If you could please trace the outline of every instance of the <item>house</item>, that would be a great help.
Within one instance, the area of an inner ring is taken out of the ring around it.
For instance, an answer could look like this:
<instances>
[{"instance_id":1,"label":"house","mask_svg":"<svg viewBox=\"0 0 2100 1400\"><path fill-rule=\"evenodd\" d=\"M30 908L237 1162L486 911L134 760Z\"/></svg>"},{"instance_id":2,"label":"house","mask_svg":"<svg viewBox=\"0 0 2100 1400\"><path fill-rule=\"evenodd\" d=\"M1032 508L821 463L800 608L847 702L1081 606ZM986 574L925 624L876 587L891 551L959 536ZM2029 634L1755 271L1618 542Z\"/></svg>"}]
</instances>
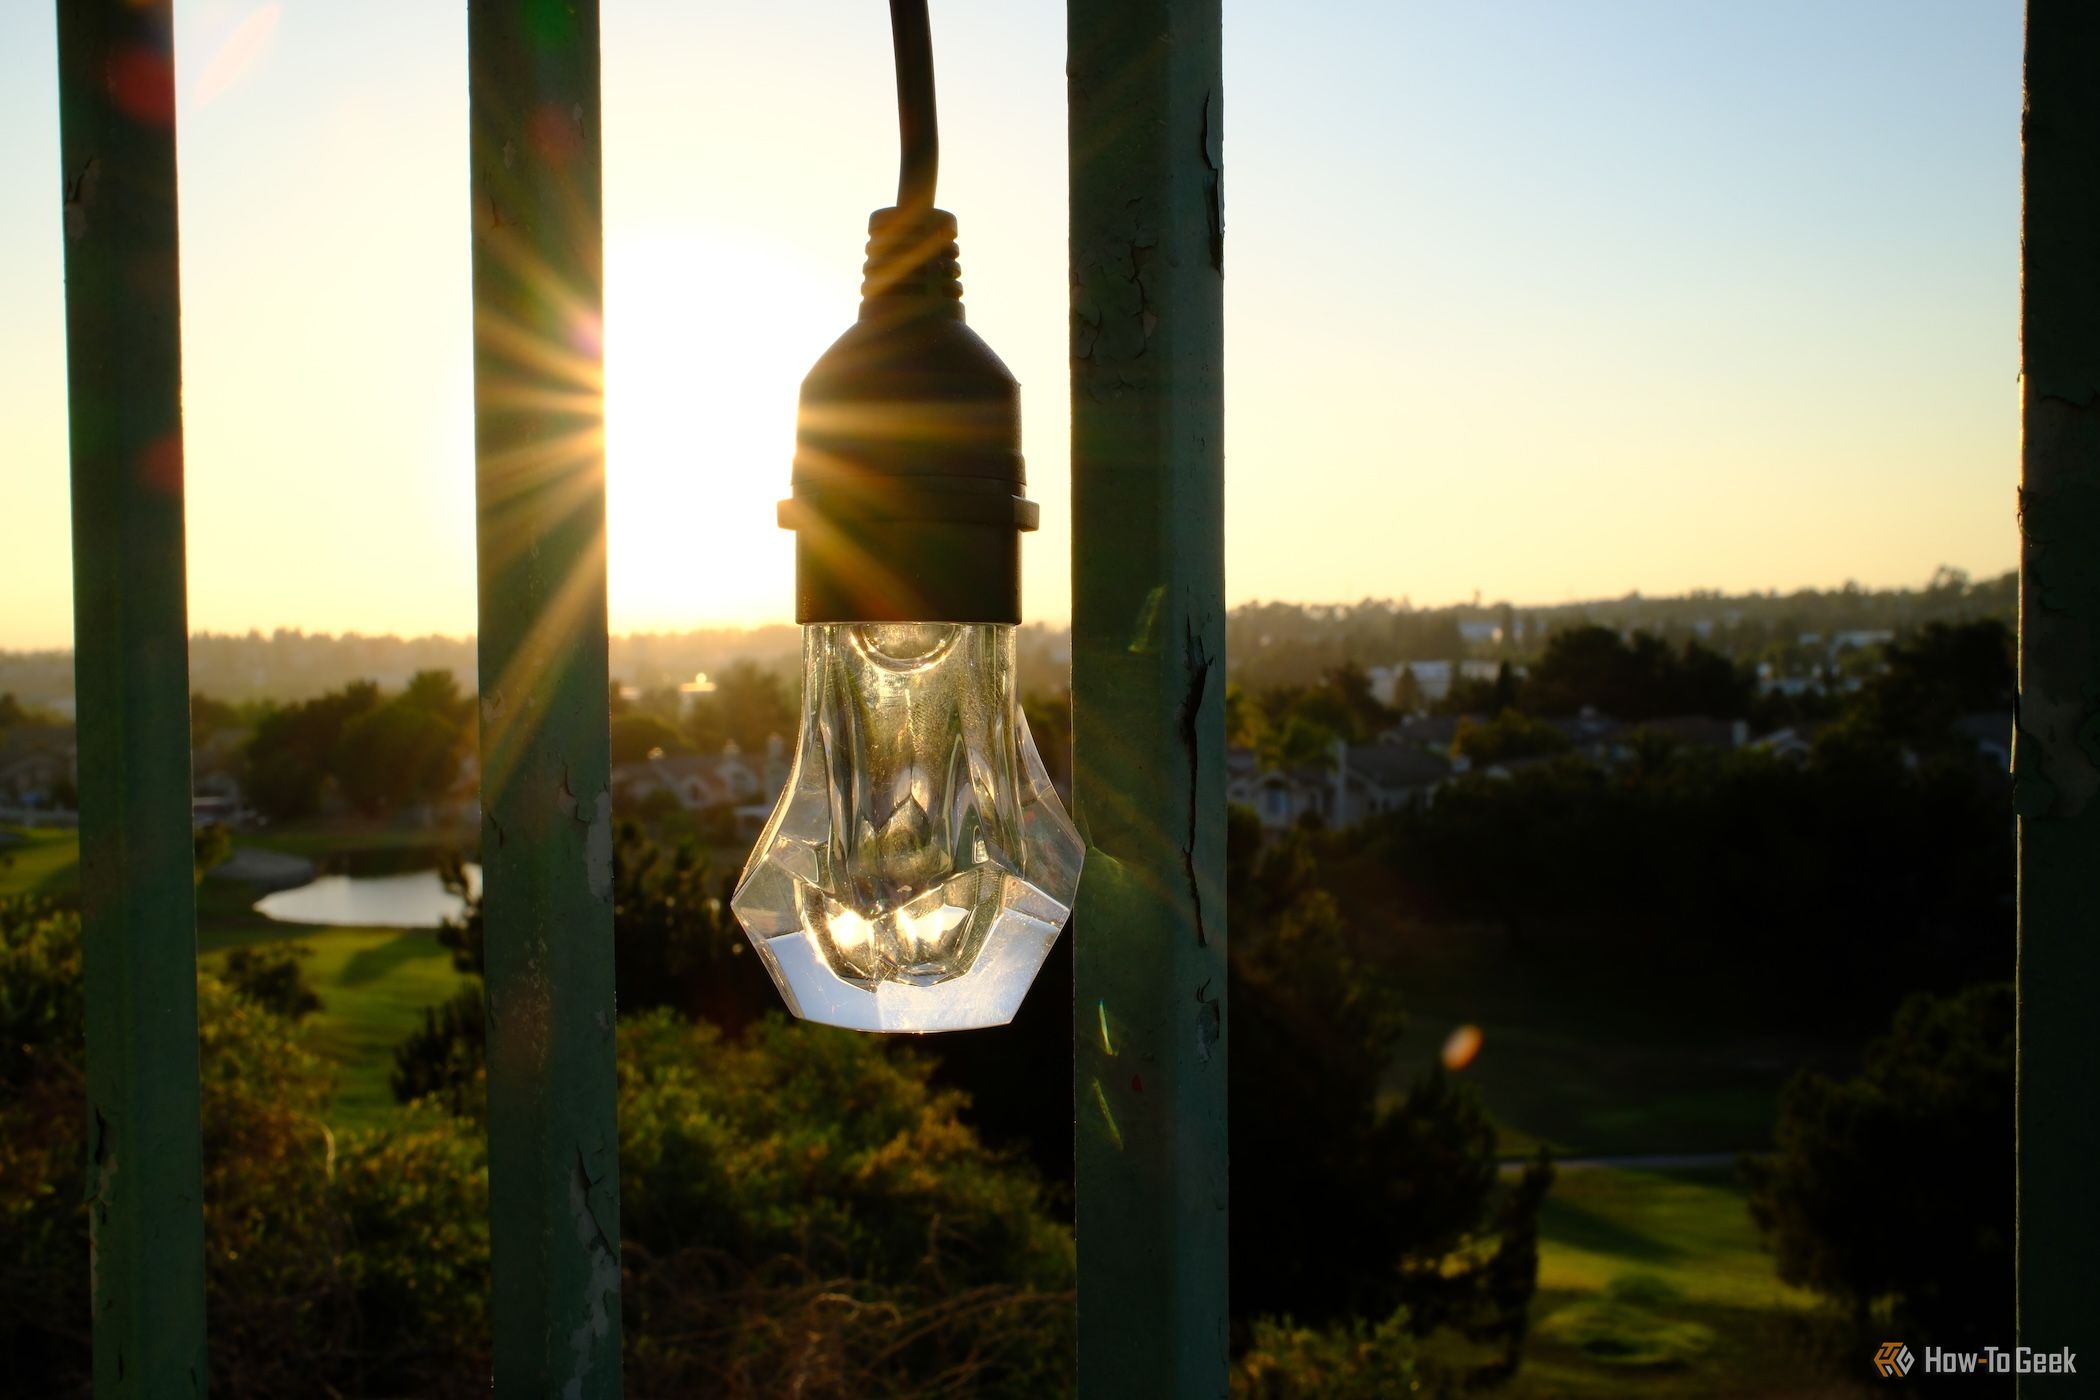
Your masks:
<instances>
[{"instance_id":1,"label":"house","mask_svg":"<svg viewBox=\"0 0 2100 1400\"><path fill-rule=\"evenodd\" d=\"M1434 704L1448 697L1456 680L1492 682L1498 677L1501 663L1495 660L1469 659L1454 662L1449 660L1397 662L1389 666L1371 667L1366 672L1372 694L1382 704L1390 707L1399 702L1402 676L1411 674L1415 690L1423 703ZM1517 668L1515 674L1522 675L1522 668Z\"/></svg>"},{"instance_id":2,"label":"house","mask_svg":"<svg viewBox=\"0 0 2100 1400\"><path fill-rule=\"evenodd\" d=\"M1402 717L1399 723L1383 731L1378 737L1381 745L1399 745L1448 751L1456 737L1460 717L1448 715L1411 715Z\"/></svg>"},{"instance_id":3,"label":"house","mask_svg":"<svg viewBox=\"0 0 2100 1400\"><path fill-rule=\"evenodd\" d=\"M1441 754L1418 746L1376 744L1359 746L1337 745L1333 806L1327 818L1332 827L1350 827L1370 817L1429 802L1438 786L1454 772L1451 761Z\"/></svg>"},{"instance_id":4,"label":"house","mask_svg":"<svg viewBox=\"0 0 2100 1400\"><path fill-rule=\"evenodd\" d=\"M1309 820L1334 829L1353 827L1366 819L1430 800L1437 786L1454 772L1451 761L1423 747L1399 744L1349 746L1337 742L1332 762L1302 765L1288 770L1264 769L1253 751L1235 748L1227 751L1227 800L1254 810L1264 831L1284 831Z\"/></svg>"},{"instance_id":5,"label":"house","mask_svg":"<svg viewBox=\"0 0 2100 1400\"><path fill-rule=\"evenodd\" d=\"M786 744L776 736L770 740L763 758L744 755L732 742L715 754L666 754L657 750L644 762L615 765L611 780L616 802L639 802L661 791L689 811L726 807L736 809L741 823L747 809L757 809L761 825L787 778Z\"/></svg>"},{"instance_id":6,"label":"house","mask_svg":"<svg viewBox=\"0 0 2100 1400\"><path fill-rule=\"evenodd\" d=\"M1226 756L1227 802L1253 809L1264 830L1276 831L1288 829L1296 824L1302 809L1302 796L1290 778L1280 771L1261 769L1257 755L1251 749L1228 746Z\"/></svg>"},{"instance_id":7,"label":"house","mask_svg":"<svg viewBox=\"0 0 2100 1400\"><path fill-rule=\"evenodd\" d=\"M1503 640L1503 629L1496 621L1484 619L1476 620L1458 620L1457 627L1462 642L1474 646L1497 645Z\"/></svg>"},{"instance_id":8,"label":"house","mask_svg":"<svg viewBox=\"0 0 2100 1400\"><path fill-rule=\"evenodd\" d=\"M1562 733L1568 739L1571 750L1601 761L1617 756L1617 739L1626 728L1620 722L1587 707L1574 716L1546 717L1545 722Z\"/></svg>"},{"instance_id":9,"label":"house","mask_svg":"<svg viewBox=\"0 0 2100 1400\"><path fill-rule=\"evenodd\" d=\"M1769 753L1780 759L1796 763L1805 762L1813 754L1815 735L1826 725L1818 722L1784 727L1758 738L1751 746Z\"/></svg>"}]
</instances>

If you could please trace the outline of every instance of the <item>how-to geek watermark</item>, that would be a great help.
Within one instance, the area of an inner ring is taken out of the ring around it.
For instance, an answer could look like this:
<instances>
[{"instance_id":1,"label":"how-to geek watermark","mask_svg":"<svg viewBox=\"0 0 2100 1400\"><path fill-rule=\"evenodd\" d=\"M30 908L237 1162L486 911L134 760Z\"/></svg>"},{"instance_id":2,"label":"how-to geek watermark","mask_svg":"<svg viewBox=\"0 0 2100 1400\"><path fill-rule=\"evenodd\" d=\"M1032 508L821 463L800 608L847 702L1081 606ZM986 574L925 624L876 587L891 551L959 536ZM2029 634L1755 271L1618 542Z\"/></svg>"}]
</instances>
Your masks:
<instances>
[{"instance_id":1,"label":"how-to geek watermark","mask_svg":"<svg viewBox=\"0 0 2100 1400\"><path fill-rule=\"evenodd\" d=\"M1975 1351L1961 1352L1931 1347L1924 1348L1922 1371L1928 1374L1991 1374L2060 1375L2077 1374L2076 1354L2070 1347L2049 1350L2020 1346L2012 1348L1985 1347ZM1872 1361L1878 1374L1895 1379L1910 1374L1919 1359L1901 1341L1881 1344Z\"/></svg>"}]
</instances>

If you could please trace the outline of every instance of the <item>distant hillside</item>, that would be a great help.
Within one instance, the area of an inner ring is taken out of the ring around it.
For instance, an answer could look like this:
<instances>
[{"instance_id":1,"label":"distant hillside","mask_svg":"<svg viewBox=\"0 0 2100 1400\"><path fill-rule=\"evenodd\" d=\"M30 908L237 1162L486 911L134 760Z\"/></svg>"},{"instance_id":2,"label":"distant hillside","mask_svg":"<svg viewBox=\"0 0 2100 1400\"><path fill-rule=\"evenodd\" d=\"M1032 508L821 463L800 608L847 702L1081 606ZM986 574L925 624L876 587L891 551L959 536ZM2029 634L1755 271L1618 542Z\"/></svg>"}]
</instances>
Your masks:
<instances>
[{"instance_id":1,"label":"distant hillside","mask_svg":"<svg viewBox=\"0 0 2100 1400\"><path fill-rule=\"evenodd\" d=\"M1704 591L1665 597L1630 596L1555 605L1520 605L1501 601L1419 609L1406 601L1368 599L1352 604L1249 603L1231 611L1227 628L1227 660L1233 679L1250 688L1303 684L1346 662L1366 668L1402 661L1505 657L1520 662L1537 655L1550 632L1575 625L1594 624L1660 635L1676 643L1692 639L1735 659L1780 662L1846 633L1902 633L1931 622L1996 617L2012 625L2017 619L2018 577L2015 571L1977 582L1960 570L1940 568L1923 587L1871 591L1850 583L1838 589L1732 594Z\"/></svg>"},{"instance_id":2,"label":"distant hillside","mask_svg":"<svg viewBox=\"0 0 2100 1400\"><path fill-rule=\"evenodd\" d=\"M1233 679L1251 687L1304 683L1345 662L1367 667L1408 660L1531 656L1552 629L1589 622L1681 639L1695 637L1731 656L1758 660L1797 648L1805 636L1910 629L1930 621L2017 616L2017 576L2011 572L1982 582L1944 568L1920 589L1869 590L1850 585L1835 590L1624 598L1542 606L1499 602L1423 607L1388 599L1345 604L1250 603L1231 610L1226 650ZM227 701L309 698L362 678L396 688L420 669L450 670L471 690L476 668L473 638L342 635L280 630L267 635L198 633L191 641L192 689ZM778 626L620 635L611 640L611 670L617 681L644 689L687 682L698 672L717 673L739 659L790 672L799 664L799 628ZM69 712L72 700L72 653L55 650L0 653L0 693L13 693L25 704ZM1023 690L1048 691L1062 687L1070 656L1068 628L1031 624L1021 630Z\"/></svg>"}]
</instances>

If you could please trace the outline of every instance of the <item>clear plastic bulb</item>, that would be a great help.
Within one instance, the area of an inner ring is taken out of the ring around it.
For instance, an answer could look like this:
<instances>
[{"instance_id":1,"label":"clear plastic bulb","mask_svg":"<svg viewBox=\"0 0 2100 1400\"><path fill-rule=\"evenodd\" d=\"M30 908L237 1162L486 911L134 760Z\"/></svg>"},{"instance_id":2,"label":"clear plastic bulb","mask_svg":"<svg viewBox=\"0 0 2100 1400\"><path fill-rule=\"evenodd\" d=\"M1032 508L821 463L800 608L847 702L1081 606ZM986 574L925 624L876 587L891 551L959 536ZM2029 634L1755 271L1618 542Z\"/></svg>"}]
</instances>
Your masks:
<instances>
[{"instance_id":1,"label":"clear plastic bulb","mask_svg":"<svg viewBox=\"0 0 2100 1400\"><path fill-rule=\"evenodd\" d=\"M793 772L740 878L731 905L792 1011L805 1019L863 1030L922 1032L1000 1025L1010 1020L1069 914L1080 874L1084 846L1046 774L1018 702L1014 627L1003 624L831 623L804 627L803 716Z\"/></svg>"}]
</instances>

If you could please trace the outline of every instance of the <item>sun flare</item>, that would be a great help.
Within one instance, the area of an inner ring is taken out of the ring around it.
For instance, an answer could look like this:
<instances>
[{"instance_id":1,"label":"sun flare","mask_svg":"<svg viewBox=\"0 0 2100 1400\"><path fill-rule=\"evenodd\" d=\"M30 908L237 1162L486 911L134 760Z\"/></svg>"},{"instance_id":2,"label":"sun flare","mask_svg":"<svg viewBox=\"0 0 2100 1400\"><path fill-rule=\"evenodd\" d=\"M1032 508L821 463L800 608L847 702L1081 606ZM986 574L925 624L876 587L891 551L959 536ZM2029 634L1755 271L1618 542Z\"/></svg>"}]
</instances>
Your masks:
<instances>
[{"instance_id":1,"label":"sun flare","mask_svg":"<svg viewBox=\"0 0 2100 1400\"><path fill-rule=\"evenodd\" d=\"M750 242L707 231L691 238L654 234L610 239L606 274L607 507L611 540L609 591L614 630L682 630L700 619L749 623L786 620L792 613L792 536L774 527L774 503L788 493L799 383L824 346L850 323L855 307L851 288Z\"/></svg>"}]
</instances>

